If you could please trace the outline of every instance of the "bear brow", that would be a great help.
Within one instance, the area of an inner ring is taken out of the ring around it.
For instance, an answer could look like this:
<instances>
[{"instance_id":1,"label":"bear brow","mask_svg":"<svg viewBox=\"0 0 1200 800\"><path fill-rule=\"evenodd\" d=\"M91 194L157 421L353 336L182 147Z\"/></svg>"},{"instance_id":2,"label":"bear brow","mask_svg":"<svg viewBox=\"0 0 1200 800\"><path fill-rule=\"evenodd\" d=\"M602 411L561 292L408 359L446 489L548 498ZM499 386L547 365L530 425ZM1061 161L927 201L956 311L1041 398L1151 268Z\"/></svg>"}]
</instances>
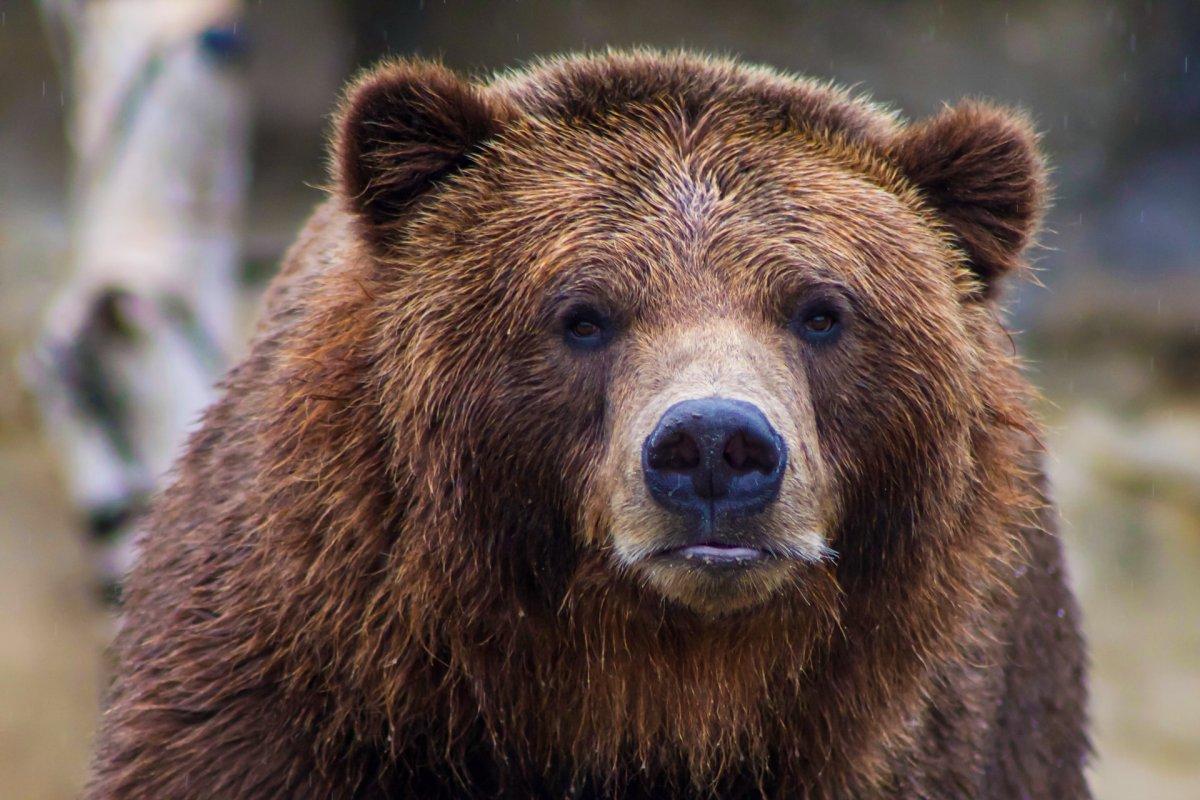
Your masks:
<instances>
[{"instance_id":1,"label":"bear brow","mask_svg":"<svg viewBox=\"0 0 1200 800\"><path fill-rule=\"evenodd\" d=\"M586 301L607 305L619 300L623 303L628 299L636 298L650 279L649 271L639 264L632 263L619 268L613 263L592 258L580 265L567 268L562 271L546 295L552 305ZM636 269L636 275L629 272L630 268Z\"/></svg>"}]
</instances>

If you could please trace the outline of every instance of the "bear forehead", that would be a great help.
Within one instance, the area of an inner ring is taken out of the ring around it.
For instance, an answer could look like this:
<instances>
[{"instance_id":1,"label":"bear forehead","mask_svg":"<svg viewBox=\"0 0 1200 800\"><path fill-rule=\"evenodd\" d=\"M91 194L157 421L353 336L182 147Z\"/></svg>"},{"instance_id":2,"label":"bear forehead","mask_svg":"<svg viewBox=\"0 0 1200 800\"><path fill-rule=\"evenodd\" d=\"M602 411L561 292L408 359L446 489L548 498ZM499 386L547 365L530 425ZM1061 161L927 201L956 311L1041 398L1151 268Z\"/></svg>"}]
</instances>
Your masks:
<instances>
[{"instance_id":1,"label":"bear forehead","mask_svg":"<svg viewBox=\"0 0 1200 800\"><path fill-rule=\"evenodd\" d=\"M584 56L576 55L544 60L527 69L503 74L490 82L489 91L529 115L581 119L598 119L612 110L636 104L653 104L669 99L694 118L713 106L739 104L763 122L782 124L794 129L835 133L852 141L883 149L901 128L897 114L832 84L781 73L773 69L685 52L664 53L650 50L632 50Z\"/></svg>"},{"instance_id":2,"label":"bear forehead","mask_svg":"<svg viewBox=\"0 0 1200 800\"><path fill-rule=\"evenodd\" d=\"M636 50L544 60L527 69L498 76L489 83L486 91L512 114L503 136L510 145L505 152L532 182L543 185L566 167L580 180L574 190L610 191L609 200L635 198L652 183L683 184L689 177L717 190L749 185L776 165L774 188L813 186L814 173L796 162L803 156L824 158L864 177L902 199L908 207L928 217L919 196L887 153L902 127L895 113L832 84L693 53ZM685 198L698 193L680 185L676 194ZM673 162L685 161L687 169L665 171ZM829 185L826 193L838 195L837 186Z\"/></svg>"},{"instance_id":3,"label":"bear forehead","mask_svg":"<svg viewBox=\"0 0 1200 800\"><path fill-rule=\"evenodd\" d=\"M530 117L513 124L488 149L462 191L481 200L468 240L525 265L527 277L544 284L584 262L638 266L641 279L714 268L730 279L761 277L745 270L748 264L807 266L858 282L871 280L870 273L888 266L928 271L950 281L953 254L915 192L888 165L863 146L761 120L743 105L715 101L692 117L670 98L611 109L602 119ZM449 197L453 208L470 207L469 197Z\"/></svg>"},{"instance_id":4,"label":"bear forehead","mask_svg":"<svg viewBox=\"0 0 1200 800\"><path fill-rule=\"evenodd\" d=\"M799 140L913 202L918 198L886 153L901 129L897 114L834 85L764 68L682 52L635 51L545 60L533 67L496 78L485 89L510 115L507 135L521 139L518 151L537 152L539 160L547 154L535 145L539 138L574 156L584 157L584 138L604 145L585 154L602 163L625 154L643 155L647 159L676 149L695 164L733 160L736 169L745 170L760 162L787 158ZM525 126L533 129L526 137L518 134Z\"/></svg>"}]
</instances>

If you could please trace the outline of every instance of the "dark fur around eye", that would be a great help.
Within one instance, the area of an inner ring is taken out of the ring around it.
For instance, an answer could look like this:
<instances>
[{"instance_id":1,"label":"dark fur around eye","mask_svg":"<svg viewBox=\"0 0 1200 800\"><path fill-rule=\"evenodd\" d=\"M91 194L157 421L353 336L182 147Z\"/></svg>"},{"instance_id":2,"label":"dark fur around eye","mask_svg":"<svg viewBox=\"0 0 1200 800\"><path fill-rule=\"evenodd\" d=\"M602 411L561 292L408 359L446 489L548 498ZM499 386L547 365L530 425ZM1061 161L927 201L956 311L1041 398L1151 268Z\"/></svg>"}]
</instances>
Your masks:
<instances>
[{"instance_id":1,"label":"dark fur around eye","mask_svg":"<svg viewBox=\"0 0 1200 800\"><path fill-rule=\"evenodd\" d=\"M802 304L792 320L790 326L796 335L805 341L814 344L826 344L835 341L840 335L844 327L845 313L838 303L832 300L822 298L812 300Z\"/></svg>"},{"instance_id":2,"label":"dark fur around eye","mask_svg":"<svg viewBox=\"0 0 1200 800\"><path fill-rule=\"evenodd\" d=\"M606 346L611 340L613 332L613 325L609 317L591 306L581 305L570 308L562 317L562 327L564 339L570 347L580 350L595 350Z\"/></svg>"}]
</instances>

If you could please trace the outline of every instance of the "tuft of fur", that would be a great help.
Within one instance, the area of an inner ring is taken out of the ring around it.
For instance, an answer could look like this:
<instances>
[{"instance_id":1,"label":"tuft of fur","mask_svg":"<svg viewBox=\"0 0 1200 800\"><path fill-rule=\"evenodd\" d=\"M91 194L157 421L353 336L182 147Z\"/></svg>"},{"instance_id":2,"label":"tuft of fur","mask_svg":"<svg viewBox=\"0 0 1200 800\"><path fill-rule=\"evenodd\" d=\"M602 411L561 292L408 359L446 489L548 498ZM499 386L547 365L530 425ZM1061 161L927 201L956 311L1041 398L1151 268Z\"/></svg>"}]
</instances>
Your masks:
<instances>
[{"instance_id":1,"label":"tuft of fur","mask_svg":"<svg viewBox=\"0 0 1200 800\"><path fill-rule=\"evenodd\" d=\"M1016 259L1010 186L1023 185L1000 111L906 129L893 114L827 85L690 54L638 51L561 58L478 85L429 64L394 62L367 74L347 94L334 144L335 190L309 221L271 288L250 355L230 373L153 512L128 589L115 678L98 739L90 798L225 797L347 798L501 796L540 797L1085 798L1084 653L1045 487L1029 389L991 307L962 292L963 258L983 277L996 277L996 252ZM619 409L699 348L722 326L736 329L773 367L826 475L831 558L807 566L748 606L714 618L674 603L613 561L605 463ZM853 334L821 360L796 351L778 310L814 281L833 281L856 298ZM555 304L584 293L619 301L634 323L614 355L572 360L546 332ZM993 161L999 170L990 190L980 169Z\"/></svg>"}]
</instances>

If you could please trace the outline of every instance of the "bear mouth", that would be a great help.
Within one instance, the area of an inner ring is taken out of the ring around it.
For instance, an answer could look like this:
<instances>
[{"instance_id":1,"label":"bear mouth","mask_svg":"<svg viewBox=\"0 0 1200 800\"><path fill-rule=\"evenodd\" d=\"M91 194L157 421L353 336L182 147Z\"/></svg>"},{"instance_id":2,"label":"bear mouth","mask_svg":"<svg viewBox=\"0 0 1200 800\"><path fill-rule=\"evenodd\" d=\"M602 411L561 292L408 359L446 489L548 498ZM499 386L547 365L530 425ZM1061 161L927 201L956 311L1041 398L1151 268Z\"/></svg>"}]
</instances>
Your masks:
<instances>
[{"instance_id":1,"label":"bear mouth","mask_svg":"<svg viewBox=\"0 0 1200 800\"><path fill-rule=\"evenodd\" d=\"M699 542L665 549L656 554L656 558L701 567L732 568L753 566L775 558L774 554L763 548L719 540L706 540Z\"/></svg>"}]
</instances>

